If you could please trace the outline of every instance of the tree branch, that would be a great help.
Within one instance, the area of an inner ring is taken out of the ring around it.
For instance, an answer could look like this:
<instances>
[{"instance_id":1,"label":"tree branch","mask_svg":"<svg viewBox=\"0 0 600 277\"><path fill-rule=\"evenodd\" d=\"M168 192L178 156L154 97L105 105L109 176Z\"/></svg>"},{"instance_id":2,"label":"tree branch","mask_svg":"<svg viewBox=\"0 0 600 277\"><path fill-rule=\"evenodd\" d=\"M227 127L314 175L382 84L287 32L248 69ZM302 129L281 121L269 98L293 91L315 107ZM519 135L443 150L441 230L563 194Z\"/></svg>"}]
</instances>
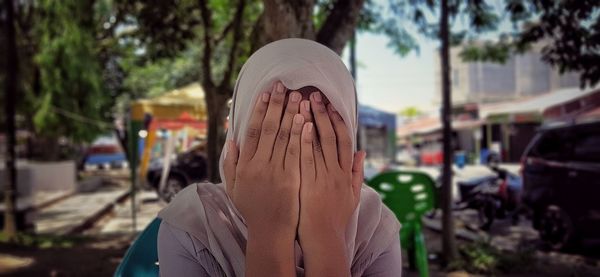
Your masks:
<instances>
[{"instance_id":1,"label":"tree branch","mask_svg":"<svg viewBox=\"0 0 600 277\"><path fill-rule=\"evenodd\" d=\"M212 42L211 38L212 32L212 15L210 9L209 11L207 0L199 0L199 4L201 12L202 21L204 32L203 41L204 39L204 52L202 60L202 70L204 80L203 85L206 86L213 87L211 64L212 50Z\"/></svg>"},{"instance_id":2,"label":"tree branch","mask_svg":"<svg viewBox=\"0 0 600 277\"><path fill-rule=\"evenodd\" d=\"M350 38L355 28L358 21L359 14L365 0L337 0L335 3L333 8L317 34L316 39L319 43L326 45L340 55L347 42Z\"/></svg>"},{"instance_id":3,"label":"tree branch","mask_svg":"<svg viewBox=\"0 0 600 277\"><path fill-rule=\"evenodd\" d=\"M234 16L233 26L233 30L232 45L229 54L227 68L220 86L223 89L229 85L231 77L235 68L235 64L237 59L237 54L242 33L242 20L246 2L243 0L239 0L237 6L236 12Z\"/></svg>"},{"instance_id":4,"label":"tree branch","mask_svg":"<svg viewBox=\"0 0 600 277\"><path fill-rule=\"evenodd\" d=\"M225 27L219 36L214 39L214 44L217 45L224 39L231 30L232 27L236 20L235 16Z\"/></svg>"},{"instance_id":5,"label":"tree branch","mask_svg":"<svg viewBox=\"0 0 600 277\"><path fill-rule=\"evenodd\" d=\"M266 44L266 39L264 29L264 20L265 14L263 11L254 23L252 27L252 30L250 34L250 52L253 53L257 50L262 46Z\"/></svg>"}]
</instances>

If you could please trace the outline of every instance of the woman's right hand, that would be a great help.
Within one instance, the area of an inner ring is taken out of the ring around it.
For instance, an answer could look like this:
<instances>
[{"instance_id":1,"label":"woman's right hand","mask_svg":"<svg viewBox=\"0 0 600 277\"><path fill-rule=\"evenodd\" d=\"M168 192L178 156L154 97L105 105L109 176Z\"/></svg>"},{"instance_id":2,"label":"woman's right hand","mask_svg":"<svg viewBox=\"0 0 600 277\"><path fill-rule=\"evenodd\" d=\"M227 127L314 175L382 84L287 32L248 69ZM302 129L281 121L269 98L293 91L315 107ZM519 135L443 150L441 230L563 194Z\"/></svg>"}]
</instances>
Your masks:
<instances>
[{"instance_id":1,"label":"woman's right hand","mask_svg":"<svg viewBox=\"0 0 600 277\"><path fill-rule=\"evenodd\" d=\"M227 193L245 220L248 228L249 236L256 235L276 236L294 239L299 218L300 160L300 138L304 121L303 116L298 113L301 96L300 92L292 92L289 96L288 102L284 112L284 104L286 97L286 90L281 82L276 82L270 94L266 92L259 96L243 139L240 153L232 140L227 142L228 151L224 161L224 170Z\"/></svg>"}]
</instances>

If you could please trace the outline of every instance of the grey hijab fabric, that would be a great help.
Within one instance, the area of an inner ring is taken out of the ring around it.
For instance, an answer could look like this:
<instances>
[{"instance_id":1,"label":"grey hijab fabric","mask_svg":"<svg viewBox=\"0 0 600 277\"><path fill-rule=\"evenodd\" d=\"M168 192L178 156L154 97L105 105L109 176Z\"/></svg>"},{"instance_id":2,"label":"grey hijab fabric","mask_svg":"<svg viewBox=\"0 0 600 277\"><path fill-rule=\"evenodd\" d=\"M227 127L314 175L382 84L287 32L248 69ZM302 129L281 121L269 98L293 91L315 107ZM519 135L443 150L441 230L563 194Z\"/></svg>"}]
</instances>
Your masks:
<instances>
[{"instance_id":1,"label":"grey hijab fabric","mask_svg":"<svg viewBox=\"0 0 600 277\"><path fill-rule=\"evenodd\" d=\"M226 137L241 145L253 105L261 93L269 90L275 80L281 80L287 89L295 90L308 86L315 86L326 96L343 118L349 129L351 138L356 138L357 126L357 104L354 83L347 69L337 54L319 43L303 39L284 39L266 45L253 54L242 68L235 86L232 106L229 116L230 127ZM244 276L245 266L245 249L247 230L243 219L225 192L225 184L202 183L189 186L176 195L170 204L159 213L159 217L170 224L189 233L204 244L215 258L227 276ZM363 186L359 205L350 221L346 234L347 256L351 265L352 276L360 276L369 265L387 248L390 243L398 240L399 224L396 218L382 203L377 193L368 187ZM303 276L301 249L296 241L296 262L298 276ZM225 180L222 166L226 151L225 146L221 155L220 165L221 179Z\"/></svg>"}]
</instances>

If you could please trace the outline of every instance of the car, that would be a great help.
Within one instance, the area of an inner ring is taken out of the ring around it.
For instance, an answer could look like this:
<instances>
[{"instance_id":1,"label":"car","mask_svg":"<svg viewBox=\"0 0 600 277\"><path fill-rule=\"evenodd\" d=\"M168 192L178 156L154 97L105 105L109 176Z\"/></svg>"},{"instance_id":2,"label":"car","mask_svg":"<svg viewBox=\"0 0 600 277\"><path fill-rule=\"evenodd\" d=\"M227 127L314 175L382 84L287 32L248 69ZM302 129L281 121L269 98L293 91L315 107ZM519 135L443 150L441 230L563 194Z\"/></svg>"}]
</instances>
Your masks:
<instances>
[{"instance_id":1,"label":"car","mask_svg":"<svg viewBox=\"0 0 600 277\"><path fill-rule=\"evenodd\" d=\"M78 167L85 170L103 169L106 170L127 168L128 166L127 158L118 141L114 136L101 136L93 142L91 146L86 150L81 163Z\"/></svg>"},{"instance_id":2,"label":"car","mask_svg":"<svg viewBox=\"0 0 600 277\"><path fill-rule=\"evenodd\" d=\"M523 200L533 213L533 227L539 232L540 238L552 248L558 250L576 246L582 239L591 238L596 239L600 237L600 121L593 122L559 125L540 129L527 147L521 160L524 191Z\"/></svg>"},{"instance_id":3,"label":"car","mask_svg":"<svg viewBox=\"0 0 600 277\"><path fill-rule=\"evenodd\" d=\"M198 148L192 148L192 149L179 154L171 160L168 178L166 180L164 187L160 189L160 182L163 172L163 159L157 159L152 161L149 167L146 177L148 184L157 191L158 196L166 202L170 202L173 197L181 190L190 184L207 180L207 160L205 157L203 152Z\"/></svg>"}]
</instances>

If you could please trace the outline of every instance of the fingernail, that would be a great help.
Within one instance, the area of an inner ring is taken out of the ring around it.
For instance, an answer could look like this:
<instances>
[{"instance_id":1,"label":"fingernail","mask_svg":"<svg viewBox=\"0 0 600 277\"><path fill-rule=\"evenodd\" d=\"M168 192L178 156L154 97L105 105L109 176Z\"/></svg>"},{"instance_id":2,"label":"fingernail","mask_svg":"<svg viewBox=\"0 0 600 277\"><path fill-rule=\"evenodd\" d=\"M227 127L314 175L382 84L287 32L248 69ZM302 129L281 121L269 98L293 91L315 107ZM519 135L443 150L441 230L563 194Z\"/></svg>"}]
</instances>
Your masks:
<instances>
[{"instance_id":1,"label":"fingernail","mask_svg":"<svg viewBox=\"0 0 600 277\"><path fill-rule=\"evenodd\" d=\"M313 93L314 97L314 100L317 102L321 102L322 100L322 98L320 92L315 92Z\"/></svg>"},{"instance_id":2,"label":"fingernail","mask_svg":"<svg viewBox=\"0 0 600 277\"><path fill-rule=\"evenodd\" d=\"M262 95L261 100L262 98L262 101L266 103L266 102L270 102L269 101L270 94L265 92Z\"/></svg>"},{"instance_id":3,"label":"fingernail","mask_svg":"<svg viewBox=\"0 0 600 277\"><path fill-rule=\"evenodd\" d=\"M284 91L284 87L282 83L280 82L278 82L277 85L277 92L279 93L283 93Z\"/></svg>"},{"instance_id":4,"label":"fingernail","mask_svg":"<svg viewBox=\"0 0 600 277\"><path fill-rule=\"evenodd\" d=\"M305 101L304 104L304 108L306 112L310 112L310 103L309 101Z\"/></svg>"},{"instance_id":5,"label":"fingernail","mask_svg":"<svg viewBox=\"0 0 600 277\"><path fill-rule=\"evenodd\" d=\"M307 124L307 131L309 135L312 134L313 124L314 123L310 122Z\"/></svg>"},{"instance_id":6,"label":"fingernail","mask_svg":"<svg viewBox=\"0 0 600 277\"><path fill-rule=\"evenodd\" d=\"M300 114L296 114L294 117L294 121L296 124L300 124L304 122L304 119L302 115Z\"/></svg>"},{"instance_id":7,"label":"fingernail","mask_svg":"<svg viewBox=\"0 0 600 277\"><path fill-rule=\"evenodd\" d=\"M301 98L301 95L299 93L293 92L291 96L291 99L293 103L297 103Z\"/></svg>"}]
</instances>

